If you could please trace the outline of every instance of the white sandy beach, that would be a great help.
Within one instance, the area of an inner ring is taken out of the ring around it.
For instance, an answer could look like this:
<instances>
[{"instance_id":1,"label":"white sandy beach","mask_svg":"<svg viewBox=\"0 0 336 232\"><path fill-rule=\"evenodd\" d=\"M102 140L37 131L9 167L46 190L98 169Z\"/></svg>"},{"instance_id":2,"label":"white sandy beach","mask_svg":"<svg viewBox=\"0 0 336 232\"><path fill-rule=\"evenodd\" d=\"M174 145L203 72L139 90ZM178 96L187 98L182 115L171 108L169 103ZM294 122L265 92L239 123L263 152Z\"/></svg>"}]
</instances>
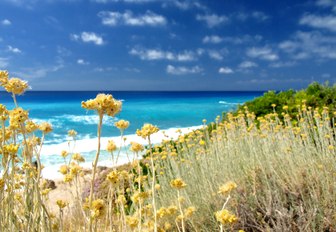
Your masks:
<instances>
[{"instance_id":1,"label":"white sandy beach","mask_svg":"<svg viewBox=\"0 0 336 232\"><path fill-rule=\"evenodd\" d=\"M151 142L154 144L158 144L164 140L173 139L173 140L177 139L180 134L186 134L192 131L203 127L201 126L192 126L194 127L182 128L172 128L165 130L161 130L151 136ZM97 138L90 139L77 140L74 152L80 153L89 152L95 152L97 145ZM59 156L63 150L69 150L68 142L62 142L64 143L49 145L44 145L41 152L42 156ZM58 180L64 177L58 172L60 164L56 165L45 165L45 167L42 171L42 176L47 179ZM103 151L107 145L108 140L113 140L119 148L122 144L120 136L115 137L105 137L101 138L101 147ZM125 135L126 141L125 143L128 144L131 142L136 142L147 146L147 141L144 139L134 134L130 135ZM98 164L98 166L102 166L111 167L112 165L111 161L105 157L105 159L101 159ZM127 163L129 161L125 154L121 154L118 160L117 165L121 165ZM82 166L85 168L91 168L93 163L89 162L85 162ZM182 132L178 132L179 129Z\"/></svg>"}]
</instances>

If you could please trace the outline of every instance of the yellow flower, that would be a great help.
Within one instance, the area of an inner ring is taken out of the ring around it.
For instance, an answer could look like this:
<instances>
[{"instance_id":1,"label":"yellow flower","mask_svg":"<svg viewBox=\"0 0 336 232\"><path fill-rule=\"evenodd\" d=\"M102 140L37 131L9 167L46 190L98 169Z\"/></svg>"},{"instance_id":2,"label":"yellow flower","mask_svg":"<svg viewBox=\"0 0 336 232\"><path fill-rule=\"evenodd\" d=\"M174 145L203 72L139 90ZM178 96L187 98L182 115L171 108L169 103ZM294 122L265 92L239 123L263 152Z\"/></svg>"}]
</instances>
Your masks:
<instances>
[{"instance_id":1,"label":"yellow flower","mask_svg":"<svg viewBox=\"0 0 336 232\"><path fill-rule=\"evenodd\" d=\"M27 121L25 127L27 133L31 133L38 129L39 128L37 124L36 124L32 121Z\"/></svg>"},{"instance_id":2,"label":"yellow flower","mask_svg":"<svg viewBox=\"0 0 336 232\"><path fill-rule=\"evenodd\" d=\"M78 153L76 153L72 155L72 159L78 162L85 162L85 161L84 157L80 154Z\"/></svg>"},{"instance_id":3,"label":"yellow flower","mask_svg":"<svg viewBox=\"0 0 336 232\"><path fill-rule=\"evenodd\" d=\"M104 216L105 212L105 205L103 200L101 199L97 199L92 202L91 211L91 217L94 218L99 218L103 216Z\"/></svg>"},{"instance_id":4,"label":"yellow flower","mask_svg":"<svg viewBox=\"0 0 336 232\"><path fill-rule=\"evenodd\" d=\"M105 149L109 152L112 152L118 149L117 148L117 147L113 140L108 140L107 148Z\"/></svg>"},{"instance_id":5,"label":"yellow flower","mask_svg":"<svg viewBox=\"0 0 336 232\"><path fill-rule=\"evenodd\" d=\"M181 189L185 187L186 187L186 185L184 181L182 179L178 178L176 179L171 181L170 183L171 187L175 188L176 189Z\"/></svg>"},{"instance_id":6,"label":"yellow flower","mask_svg":"<svg viewBox=\"0 0 336 232\"><path fill-rule=\"evenodd\" d=\"M12 110L9 113L10 123L10 127L12 128L16 128L16 129L21 127L21 124L25 122L28 118L28 111L23 110L23 109L19 107Z\"/></svg>"},{"instance_id":7,"label":"yellow flower","mask_svg":"<svg viewBox=\"0 0 336 232\"><path fill-rule=\"evenodd\" d=\"M29 87L27 83L27 82L24 81L18 78L10 78L6 84L4 84L4 88L5 88L7 92L10 92L14 94L19 95L23 94L28 87Z\"/></svg>"},{"instance_id":8,"label":"yellow flower","mask_svg":"<svg viewBox=\"0 0 336 232\"><path fill-rule=\"evenodd\" d=\"M65 207L69 204L67 202L60 199L56 201L56 203L60 209L66 208Z\"/></svg>"},{"instance_id":9,"label":"yellow flower","mask_svg":"<svg viewBox=\"0 0 336 232\"><path fill-rule=\"evenodd\" d=\"M68 156L68 152L64 150L61 152L61 156L64 158L66 158Z\"/></svg>"},{"instance_id":10,"label":"yellow flower","mask_svg":"<svg viewBox=\"0 0 336 232\"><path fill-rule=\"evenodd\" d=\"M69 169L67 165L64 165L60 166L59 172L64 175L66 175L67 174Z\"/></svg>"},{"instance_id":11,"label":"yellow flower","mask_svg":"<svg viewBox=\"0 0 336 232\"><path fill-rule=\"evenodd\" d=\"M132 229L138 228L137 227L139 223L139 221L137 217L126 216L126 222L128 226Z\"/></svg>"},{"instance_id":12,"label":"yellow flower","mask_svg":"<svg viewBox=\"0 0 336 232\"><path fill-rule=\"evenodd\" d=\"M4 70L0 70L0 85L2 85L2 86L6 84L7 84L9 76L8 72Z\"/></svg>"},{"instance_id":13,"label":"yellow flower","mask_svg":"<svg viewBox=\"0 0 336 232\"><path fill-rule=\"evenodd\" d=\"M52 125L47 122L44 122L39 125L39 129L45 134L49 133L53 130Z\"/></svg>"},{"instance_id":14,"label":"yellow flower","mask_svg":"<svg viewBox=\"0 0 336 232\"><path fill-rule=\"evenodd\" d=\"M3 151L2 151L3 153L16 154L18 152L19 146L20 145L11 144L7 144L9 145L4 145L3 147Z\"/></svg>"},{"instance_id":15,"label":"yellow flower","mask_svg":"<svg viewBox=\"0 0 336 232\"><path fill-rule=\"evenodd\" d=\"M106 114L109 116L113 117L118 113L121 111L122 104L121 101L119 101L113 98L112 95L108 94L98 94L95 99L91 99L81 103L82 107L89 110L96 110L100 115Z\"/></svg>"},{"instance_id":16,"label":"yellow flower","mask_svg":"<svg viewBox=\"0 0 336 232\"><path fill-rule=\"evenodd\" d=\"M229 193L236 188L237 188L237 187L236 183L232 182L233 181L229 181L223 185L219 188L218 194L220 194L224 195L228 193Z\"/></svg>"},{"instance_id":17,"label":"yellow flower","mask_svg":"<svg viewBox=\"0 0 336 232\"><path fill-rule=\"evenodd\" d=\"M131 145L130 150L137 153L138 152L140 152L144 150L143 144L142 146L141 144L134 142L130 142Z\"/></svg>"},{"instance_id":18,"label":"yellow flower","mask_svg":"<svg viewBox=\"0 0 336 232\"><path fill-rule=\"evenodd\" d=\"M151 124L144 124L142 128L141 129L140 131L139 128L136 132L137 135L145 139L146 137L147 139L150 135L155 133L159 131L159 128Z\"/></svg>"},{"instance_id":19,"label":"yellow flower","mask_svg":"<svg viewBox=\"0 0 336 232\"><path fill-rule=\"evenodd\" d=\"M196 208L194 207L188 207L184 212L184 216L187 217L191 217L194 213L195 211L196 213Z\"/></svg>"},{"instance_id":20,"label":"yellow flower","mask_svg":"<svg viewBox=\"0 0 336 232\"><path fill-rule=\"evenodd\" d=\"M77 133L75 130L69 130L68 132L68 136L71 137L76 137Z\"/></svg>"},{"instance_id":21,"label":"yellow flower","mask_svg":"<svg viewBox=\"0 0 336 232\"><path fill-rule=\"evenodd\" d=\"M129 126L129 121L121 120L120 120L114 124L118 129L123 130L127 129Z\"/></svg>"},{"instance_id":22,"label":"yellow flower","mask_svg":"<svg viewBox=\"0 0 336 232\"><path fill-rule=\"evenodd\" d=\"M215 212L215 216L217 221L224 225L226 224L230 224L234 223L238 220L236 216L235 215L231 213L227 210L224 209L224 210L219 211Z\"/></svg>"},{"instance_id":23,"label":"yellow flower","mask_svg":"<svg viewBox=\"0 0 336 232\"><path fill-rule=\"evenodd\" d=\"M118 172L114 170L115 171L111 171L107 176L106 179L112 183L113 184L117 184L119 181L119 176Z\"/></svg>"},{"instance_id":24,"label":"yellow flower","mask_svg":"<svg viewBox=\"0 0 336 232\"><path fill-rule=\"evenodd\" d=\"M288 106L286 104L284 107L283 105L283 110L288 110Z\"/></svg>"}]
</instances>

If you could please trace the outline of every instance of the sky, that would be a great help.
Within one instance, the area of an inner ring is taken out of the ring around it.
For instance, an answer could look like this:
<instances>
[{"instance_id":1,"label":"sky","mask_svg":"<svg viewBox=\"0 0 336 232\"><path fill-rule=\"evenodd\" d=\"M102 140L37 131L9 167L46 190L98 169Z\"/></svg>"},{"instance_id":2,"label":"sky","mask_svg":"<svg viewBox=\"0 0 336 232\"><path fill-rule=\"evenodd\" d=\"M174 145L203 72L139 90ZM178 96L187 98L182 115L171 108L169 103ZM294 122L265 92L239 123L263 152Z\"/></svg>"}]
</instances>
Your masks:
<instances>
[{"instance_id":1,"label":"sky","mask_svg":"<svg viewBox=\"0 0 336 232\"><path fill-rule=\"evenodd\" d=\"M0 0L0 70L8 70L11 76L26 79L33 90L169 90L190 91L195 90L212 91L269 90L302 89L314 81L336 83L336 0L244 0L70 0Z\"/></svg>"}]
</instances>

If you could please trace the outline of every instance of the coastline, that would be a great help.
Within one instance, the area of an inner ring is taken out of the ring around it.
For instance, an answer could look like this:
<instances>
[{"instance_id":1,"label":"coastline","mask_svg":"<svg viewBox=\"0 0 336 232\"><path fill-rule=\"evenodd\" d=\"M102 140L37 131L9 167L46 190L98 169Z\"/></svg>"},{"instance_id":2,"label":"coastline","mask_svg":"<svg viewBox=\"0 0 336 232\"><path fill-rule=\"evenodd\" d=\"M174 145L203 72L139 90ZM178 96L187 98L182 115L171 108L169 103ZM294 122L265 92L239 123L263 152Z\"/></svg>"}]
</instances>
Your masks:
<instances>
[{"instance_id":1,"label":"coastline","mask_svg":"<svg viewBox=\"0 0 336 232\"><path fill-rule=\"evenodd\" d=\"M52 159L55 158L61 161L64 159L60 156L63 150L69 151L69 142L62 142L64 143L45 145L43 146L41 152L41 158L49 162L42 162L45 166L42 171L42 178L58 181L62 179L63 175L58 172L60 166L65 163L57 162L59 163L50 164ZM77 140L73 152L78 153L84 154L86 161L80 165L84 168L90 169L92 166L92 162L95 155L97 143L97 138L92 138L88 139ZM170 128L165 130L161 130L158 132L152 135L151 140L153 144L158 144L165 140L169 139L176 140L180 134L186 134L203 127L203 125L197 125L199 126L194 126L182 128ZM106 146L107 146L108 140L112 140L116 143L117 147L121 146L123 142L120 136L113 137L105 137L101 138L101 142L102 154L98 163L98 166L112 167L113 166L110 159L110 155L104 155L104 151ZM125 142L127 150L122 150L119 157L118 161L116 165L117 166L125 164L129 162L129 160L126 153L128 149L128 144L131 142L135 142L139 143L143 145L147 145L147 141L140 137L135 134L131 134L122 137L127 139ZM134 157L131 155L130 159Z\"/></svg>"}]
</instances>

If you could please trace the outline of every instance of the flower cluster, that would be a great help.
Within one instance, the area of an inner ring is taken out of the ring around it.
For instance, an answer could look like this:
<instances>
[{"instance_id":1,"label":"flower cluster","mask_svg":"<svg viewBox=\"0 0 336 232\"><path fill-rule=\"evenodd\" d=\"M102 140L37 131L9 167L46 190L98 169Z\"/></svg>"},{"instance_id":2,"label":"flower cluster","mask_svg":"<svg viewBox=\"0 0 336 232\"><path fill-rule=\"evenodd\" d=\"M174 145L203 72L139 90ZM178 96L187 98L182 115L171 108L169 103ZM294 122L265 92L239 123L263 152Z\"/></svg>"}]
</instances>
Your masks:
<instances>
[{"instance_id":1,"label":"flower cluster","mask_svg":"<svg viewBox=\"0 0 336 232\"><path fill-rule=\"evenodd\" d=\"M136 132L137 135L145 139L149 137L151 135L159 131L159 128L151 124L144 124L142 128L141 129L140 131L139 128Z\"/></svg>"},{"instance_id":2,"label":"flower cluster","mask_svg":"<svg viewBox=\"0 0 336 232\"><path fill-rule=\"evenodd\" d=\"M106 114L109 116L113 117L121 111L122 103L122 102L115 99L114 99L112 95L108 94L98 94L95 99L91 99L81 103L82 107L89 110L95 110L101 115Z\"/></svg>"}]
</instances>

